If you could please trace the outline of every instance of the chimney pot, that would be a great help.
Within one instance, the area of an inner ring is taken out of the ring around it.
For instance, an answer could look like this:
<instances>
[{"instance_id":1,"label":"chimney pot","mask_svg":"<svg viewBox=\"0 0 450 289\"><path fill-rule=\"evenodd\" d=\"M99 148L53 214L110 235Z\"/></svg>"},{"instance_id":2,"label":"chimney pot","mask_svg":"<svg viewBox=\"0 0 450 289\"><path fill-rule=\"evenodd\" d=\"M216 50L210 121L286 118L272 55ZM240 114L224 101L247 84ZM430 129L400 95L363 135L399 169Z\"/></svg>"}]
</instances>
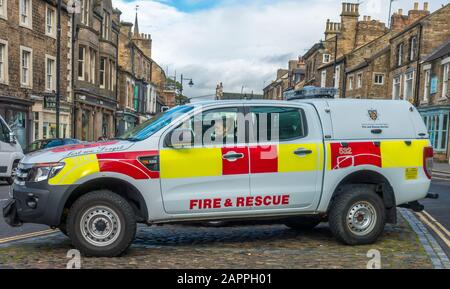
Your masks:
<instances>
[{"instance_id":1,"label":"chimney pot","mask_svg":"<svg viewBox=\"0 0 450 289\"><path fill-rule=\"evenodd\" d=\"M419 10L419 3L418 2L414 2L414 10Z\"/></svg>"},{"instance_id":2,"label":"chimney pot","mask_svg":"<svg viewBox=\"0 0 450 289\"><path fill-rule=\"evenodd\" d=\"M371 16L367 16L367 20L370 21L371 21Z\"/></svg>"},{"instance_id":3,"label":"chimney pot","mask_svg":"<svg viewBox=\"0 0 450 289\"><path fill-rule=\"evenodd\" d=\"M424 10L427 11L429 10L429 3L428 2L424 2Z\"/></svg>"},{"instance_id":4,"label":"chimney pot","mask_svg":"<svg viewBox=\"0 0 450 289\"><path fill-rule=\"evenodd\" d=\"M403 9L399 9L398 12L399 15L403 15Z\"/></svg>"}]
</instances>

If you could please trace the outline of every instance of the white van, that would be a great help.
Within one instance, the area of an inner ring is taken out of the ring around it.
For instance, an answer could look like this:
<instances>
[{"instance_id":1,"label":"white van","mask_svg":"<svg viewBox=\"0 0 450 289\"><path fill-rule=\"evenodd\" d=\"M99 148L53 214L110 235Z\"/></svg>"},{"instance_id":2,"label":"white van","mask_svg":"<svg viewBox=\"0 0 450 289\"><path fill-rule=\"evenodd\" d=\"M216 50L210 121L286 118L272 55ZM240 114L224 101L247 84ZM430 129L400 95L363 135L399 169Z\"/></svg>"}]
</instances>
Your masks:
<instances>
[{"instance_id":1,"label":"white van","mask_svg":"<svg viewBox=\"0 0 450 289\"><path fill-rule=\"evenodd\" d=\"M417 110L407 101L346 100L274 101L215 101L178 106L157 116L116 140L106 142L57 147L28 155L20 162L12 198L3 209L6 222L13 226L29 223L37 223L59 228L70 237L75 247L87 255L102 256L118 256L128 248L135 236L137 223L154 224L185 222L262 219L275 219L294 229L313 228L321 222L328 222L331 230L338 240L349 245L371 244L383 233L385 223L396 223L398 205L420 211L424 208L417 201L434 195L429 194L433 154L427 130Z\"/></svg>"},{"instance_id":2,"label":"white van","mask_svg":"<svg viewBox=\"0 0 450 289\"><path fill-rule=\"evenodd\" d=\"M0 179L6 181L9 185L13 184L19 162L24 156L23 151L14 134L1 116L0 117Z\"/></svg>"}]
</instances>

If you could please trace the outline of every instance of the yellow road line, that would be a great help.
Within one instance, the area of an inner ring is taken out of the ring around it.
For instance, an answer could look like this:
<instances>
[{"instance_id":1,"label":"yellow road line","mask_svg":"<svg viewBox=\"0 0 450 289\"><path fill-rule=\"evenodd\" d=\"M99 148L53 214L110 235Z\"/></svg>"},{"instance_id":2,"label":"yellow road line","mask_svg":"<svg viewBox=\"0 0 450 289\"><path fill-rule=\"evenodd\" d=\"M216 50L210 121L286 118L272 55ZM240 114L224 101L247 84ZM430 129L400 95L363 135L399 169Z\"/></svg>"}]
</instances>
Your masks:
<instances>
[{"instance_id":1,"label":"yellow road line","mask_svg":"<svg viewBox=\"0 0 450 289\"><path fill-rule=\"evenodd\" d=\"M450 237L450 233L444 226L431 216L428 212L424 211L422 212L436 225L446 234L449 239Z\"/></svg>"},{"instance_id":2,"label":"yellow road line","mask_svg":"<svg viewBox=\"0 0 450 289\"><path fill-rule=\"evenodd\" d=\"M30 233L25 234L6 238L0 239L0 244L3 244L9 242L21 240L29 238L42 236L54 233L59 232L59 230L48 229L48 230L41 231Z\"/></svg>"},{"instance_id":3,"label":"yellow road line","mask_svg":"<svg viewBox=\"0 0 450 289\"><path fill-rule=\"evenodd\" d=\"M423 222L431 228L442 240L450 249L450 241L447 236L444 235L433 223L429 221L425 214L421 213L417 213L417 214L422 222ZM436 222L437 224L437 221Z\"/></svg>"}]
</instances>

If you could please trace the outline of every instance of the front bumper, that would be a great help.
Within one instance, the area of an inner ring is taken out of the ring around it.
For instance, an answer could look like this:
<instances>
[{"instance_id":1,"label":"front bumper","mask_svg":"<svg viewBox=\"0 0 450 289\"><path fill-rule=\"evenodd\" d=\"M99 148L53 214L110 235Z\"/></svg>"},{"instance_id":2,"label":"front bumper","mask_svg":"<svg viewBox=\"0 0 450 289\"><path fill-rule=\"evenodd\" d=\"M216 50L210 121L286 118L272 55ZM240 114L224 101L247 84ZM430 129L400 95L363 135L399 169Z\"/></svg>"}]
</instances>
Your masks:
<instances>
[{"instance_id":1,"label":"front bumper","mask_svg":"<svg viewBox=\"0 0 450 289\"><path fill-rule=\"evenodd\" d=\"M3 209L3 214L6 222L11 226L19 226L23 223L29 223L42 224L54 227L59 226L64 207L65 204L72 190L72 186L52 186L46 182L34 183L30 183L23 185L14 184L12 188L12 199L7 202Z\"/></svg>"}]
</instances>

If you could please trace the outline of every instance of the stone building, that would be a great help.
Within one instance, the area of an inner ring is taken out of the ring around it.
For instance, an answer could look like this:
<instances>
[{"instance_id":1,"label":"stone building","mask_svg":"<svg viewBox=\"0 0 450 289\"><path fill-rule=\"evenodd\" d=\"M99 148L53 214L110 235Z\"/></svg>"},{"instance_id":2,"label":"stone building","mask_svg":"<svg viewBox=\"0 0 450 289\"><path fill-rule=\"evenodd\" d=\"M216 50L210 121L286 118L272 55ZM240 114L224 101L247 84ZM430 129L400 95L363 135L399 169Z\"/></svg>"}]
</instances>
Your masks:
<instances>
[{"instance_id":1,"label":"stone building","mask_svg":"<svg viewBox=\"0 0 450 289\"><path fill-rule=\"evenodd\" d=\"M336 88L338 92L336 97L344 97L346 90L346 55L375 40L384 35L389 31L385 24L377 20L373 20L370 16L365 16L360 21L359 4L353 3L342 3L341 21L337 22L327 21L325 32L325 39L322 43L322 49L320 54L322 57L322 65L319 66L314 73L315 80L313 85L323 87L332 87Z\"/></svg>"},{"instance_id":2,"label":"stone building","mask_svg":"<svg viewBox=\"0 0 450 289\"><path fill-rule=\"evenodd\" d=\"M449 144L450 138L449 134L450 114L450 91L449 86L450 56L450 39L445 43L434 51L426 58L422 62L420 67L422 78L421 76L419 90L420 100L419 110L422 115L430 133L430 137L435 153L435 157L440 161L449 162L450 154L450 149Z\"/></svg>"},{"instance_id":3,"label":"stone building","mask_svg":"<svg viewBox=\"0 0 450 289\"><path fill-rule=\"evenodd\" d=\"M103 137L113 137L115 133L115 116L117 104L117 61L120 18L121 12L113 8L110 0L81 0L81 11L74 16L74 50L73 54L74 68L73 82L74 102L74 137L82 140L93 141Z\"/></svg>"},{"instance_id":4,"label":"stone building","mask_svg":"<svg viewBox=\"0 0 450 289\"><path fill-rule=\"evenodd\" d=\"M290 60L288 63L288 69L279 69L277 72L277 78L264 88L264 99L276 99L281 100L285 91L294 89L300 86L305 80L305 73L306 65L304 59L301 57L295 60Z\"/></svg>"},{"instance_id":5,"label":"stone building","mask_svg":"<svg viewBox=\"0 0 450 289\"><path fill-rule=\"evenodd\" d=\"M116 134L120 135L133 128L137 125L145 121L153 115L161 111L163 106L170 102L171 106L175 105L175 97L172 98L165 89L165 74L163 70L152 58L152 40L149 34L140 33L139 28L138 17L136 13L134 28L132 23L122 22L120 26L118 62L119 60L118 81L119 108L117 112L117 130Z\"/></svg>"},{"instance_id":6,"label":"stone building","mask_svg":"<svg viewBox=\"0 0 450 289\"><path fill-rule=\"evenodd\" d=\"M54 137L56 133L56 125L54 105L55 101L56 79L56 14L56 0L1 0L0 5L0 113L11 127L15 133L19 142L23 147L36 139ZM62 39L61 60L62 74L70 77L61 77L61 117L60 136L70 136L71 132L70 103L71 103L70 90L71 84L70 79L71 71L70 67L71 19L64 4L61 18L62 28Z\"/></svg>"}]
</instances>

